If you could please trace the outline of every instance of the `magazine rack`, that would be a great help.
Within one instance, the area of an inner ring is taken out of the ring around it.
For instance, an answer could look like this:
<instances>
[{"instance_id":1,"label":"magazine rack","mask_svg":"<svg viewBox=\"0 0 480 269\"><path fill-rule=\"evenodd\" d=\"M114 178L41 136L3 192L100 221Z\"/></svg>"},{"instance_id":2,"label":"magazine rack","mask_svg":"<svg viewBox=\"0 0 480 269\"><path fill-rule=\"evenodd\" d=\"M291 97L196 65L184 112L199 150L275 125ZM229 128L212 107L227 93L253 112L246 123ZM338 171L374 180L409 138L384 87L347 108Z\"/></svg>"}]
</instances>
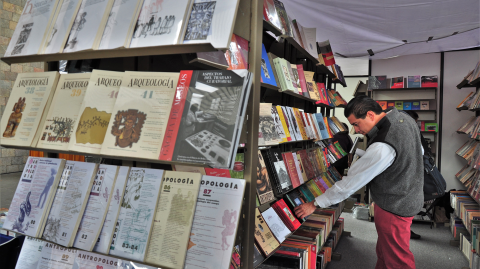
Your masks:
<instances>
[{"instance_id":1,"label":"magazine rack","mask_svg":"<svg viewBox=\"0 0 480 269\"><path fill-rule=\"evenodd\" d=\"M242 219L239 223L236 245L241 245L241 268L251 268L253 264L256 198L256 170L258 159L257 151L258 147L259 105L261 101L301 108L310 113L322 112L326 116L330 116L330 111L335 108L322 104L316 105L314 100L290 92L279 92L278 88L268 86L260 82L262 47L266 30L279 34L279 29L263 20L263 0L240 0L233 32L249 41L249 71L254 74L251 93L249 97L241 140L239 149L244 151L245 163L244 178L246 182L246 187L242 212ZM174 45L126 49L84 51L71 53L22 56L1 58L6 64L12 64L34 62L47 62L47 70L59 70L59 60L68 60L77 67L87 63L90 69L96 69L116 71L140 71L177 72L181 70L204 69L214 69L213 65L191 64L186 60L185 54L191 53L213 51L217 50L210 44L180 44ZM310 55L292 38L285 38L279 42L271 43L270 51L278 54L277 56L285 58L293 63L305 64L308 70L316 72L317 76L315 80L326 84L328 88L332 87L334 75L324 66L317 65L319 61ZM155 161L125 156L116 156L113 162L131 166L144 167L166 167L163 165L174 165L179 163L173 162ZM282 145L282 147L294 148L296 144L301 143L303 148L313 146L313 142L305 141ZM49 157L57 157L59 153L73 153L50 150L46 150ZM96 155L88 154L88 156L100 157L112 160L111 156ZM39 150L35 148L23 147L20 149Z\"/></svg>"}]
</instances>

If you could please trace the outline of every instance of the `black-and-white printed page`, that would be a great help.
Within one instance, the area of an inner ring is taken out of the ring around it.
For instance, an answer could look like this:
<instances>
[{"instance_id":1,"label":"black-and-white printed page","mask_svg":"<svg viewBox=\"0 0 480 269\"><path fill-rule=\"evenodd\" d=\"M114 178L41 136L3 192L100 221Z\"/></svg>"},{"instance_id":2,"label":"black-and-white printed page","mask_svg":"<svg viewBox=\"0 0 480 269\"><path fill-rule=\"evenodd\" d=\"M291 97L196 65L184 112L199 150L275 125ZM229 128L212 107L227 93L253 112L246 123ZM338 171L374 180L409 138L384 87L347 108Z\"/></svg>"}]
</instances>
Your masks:
<instances>
[{"instance_id":1,"label":"black-and-white printed page","mask_svg":"<svg viewBox=\"0 0 480 269\"><path fill-rule=\"evenodd\" d=\"M234 22L239 1L237 0L224 0L220 1L216 0L194 0L194 2L186 22L182 39L184 43L211 43L214 48L228 48L230 42L231 34L233 30Z\"/></svg>"}]
</instances>

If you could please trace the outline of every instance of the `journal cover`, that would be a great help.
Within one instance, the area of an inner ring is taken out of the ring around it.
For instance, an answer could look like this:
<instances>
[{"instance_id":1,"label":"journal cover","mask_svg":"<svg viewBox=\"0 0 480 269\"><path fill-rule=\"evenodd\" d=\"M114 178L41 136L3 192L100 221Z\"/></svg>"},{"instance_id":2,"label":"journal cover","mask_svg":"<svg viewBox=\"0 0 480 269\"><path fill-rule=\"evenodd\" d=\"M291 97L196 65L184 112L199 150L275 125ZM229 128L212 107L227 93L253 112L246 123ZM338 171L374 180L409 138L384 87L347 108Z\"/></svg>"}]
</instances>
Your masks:
<instances>
[{"instance_id":1,"label":"journal cover","mask_svg":"<svg viewBox=\"0 0 480 269\"><path fill-rule=\"evenodd\" d=\"M391 79L391 83L390 88L404 88L404 81L403 76L399 77L395 77Z\"/></svg>"},{"instance_id":2,"label":"journal cover","mask_svg":"<svg viewBox=\"0 0 480 269\"><path fill-rule=\"evenodd\" d=\"M26 236L25 238L19 255L17 261L15 268L18 269L26 269L37 268L39 261L41 258L42 249L44 244L44 241L30 236Z\"/></svg>"},{"instance_id":3,"label":"journal cover","mask_svg":"<svg viewBox=\"0 0 480 269\"><path fill-rule=\"evenodd\" d=\"M262 50L261 69L261 74L262 82L268 84L275 86L277 86L277 81L276 83L275 77L273 73L272 67L270 63L266 49L264 44L262 44Z\"/></svg>"},{"instance_id":4,"label":"journal cover","mask_svg":"<svg viewBox=\"0 0 480 269\"><path fill-rule=\"evenodd\" d=\"M279 242L282 243L291 233L290 231L285 225L281 219L272 207L270 207L270 208L263 212L262 215L265 221Z\"/></svg>"},{"instance_id":5,"label":"journal cover","mask_svg":"<svg viewBox=\"0 0 480 269\"><path fill-rule=\"evenodd\" d=\"M420 110L420 103L419 101L416 101L412 102L412 110Z\"/></svg>"},{"instance_id":6,"label":"journal cover","mask_svg":"<svg viewBox=\"0 0 480 269\"><path fill-rule=\"evenodd\" d=\"M256 208L255 211L256 214L255 219L255 240L264 255L268 256L280 246L279 241L275 237L258 208Z\"/></svg>"},{"instance_id":7,"label":"journal cover","mask_svg":"<svg viewBox=\"0 0 480 269\"><path fill-rule=\"evenodd\" d=\"M395 101L395 108L397 108L397 110L403 110L404 108L403 101Z\"/></svg>"},{"instance_id":8,"label":"journal cover","mask_svg":"<svg viewBox=\"0 0 480 269\"><path fill-rule=\"evenodd\" d=\"M420 88L421 86L421 76L417 75L418 76L408 76L407 85L408 88Z\"/></svg>"},{"instance_id":9,"label":"journal cover","mask_svg":"<svg viewBox=\"0 0 480 269\"><path fill-rule=\"evenodd\" d=\"M257 193L259 200L260 204L263 204L274 199L274 196L271 183L265 162L260 150L258 152L258 158L259 158L257 166L257 179L256 183L257 189Z\"/></svg>"},{"instance_id":10,"label":"journal cover","mask_svg":"<svg viewBox=\"0 0 480 269\"><path fill-rule=\"evenodd\" d=\"M272 103L260 103L259 120L259 138L258 145L273 145L278 144L283 141L277 132L276 128L275 123L272 116Z\"/></svg>"},{"instance_id":11,"label":"journal cover","mask_svg":"<svg viewBox=\"0 0 480 269\"><path fill-rule=\"evenodd\" d=\"M271 115L272 115L275 126L275 129L281 140L280 142L287 142L289 141L287 136L286 131L284 128L283 123L285 121L284 118L282 123L282 120L276 106L271 106ZM287 130L288 132L288 127Z\"/></svg>"},{"instance_id":12,"label":"journal cover","mask_svg":"<svg viewBox=\"0 0 480 269\"><path fill-rule=\"evenodd\" d=\"M420 110L429 110L429 101L420 101Z\"/></svg>"},{"instance_id":13,"label":"journal cover","mask_svg":"<svg viewBox=\"0 0 480 269\"><path fill-rule=\"evenodd\" d=\"M412 102L403 102L403 110L412 110Z\"/></svg>"},{"instance_id":14,"label":"journal cover","mask_svg":"<svg viewBox=\"0 0 480 269\"><path fill-rule=\"evenodd\" d=\"M436 76L421 76L421 87L438 87L438 76L434 75Z\"/></svg>"}]
</instances>

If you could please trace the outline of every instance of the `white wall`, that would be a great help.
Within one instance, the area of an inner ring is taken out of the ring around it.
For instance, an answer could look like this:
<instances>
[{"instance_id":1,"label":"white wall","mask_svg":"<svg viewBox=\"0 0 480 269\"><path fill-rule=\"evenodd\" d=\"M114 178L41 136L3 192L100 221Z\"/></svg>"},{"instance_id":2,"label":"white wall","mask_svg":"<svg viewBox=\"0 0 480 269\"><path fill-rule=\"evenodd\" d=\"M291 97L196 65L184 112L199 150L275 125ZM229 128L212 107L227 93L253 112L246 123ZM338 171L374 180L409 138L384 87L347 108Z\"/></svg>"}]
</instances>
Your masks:
<instances>
[{"instance_id":1,"label":"white wall","mask_svg":"<svg viewBox=\"0 0 480 269\"><path fill-rule=\"evenodd\" d=\"M476 50L474 51L468 51L448 52L444 54L444 87L443 94L442 141L442 149L441 172L447 183L447 190L454 189L465 189L461 183L455 178L455 174L467 163L464 159L456 155L455 152L460 147L469 139L467 135L457 134L456 130L467 121L470 117L475 115L475 112L465 111L456 111L456 107L469 93L476 90L473 88L456 89L456 85L460 83L470 70L472 70L480 59L480 51Z\"/></svg>"}]
</instances>

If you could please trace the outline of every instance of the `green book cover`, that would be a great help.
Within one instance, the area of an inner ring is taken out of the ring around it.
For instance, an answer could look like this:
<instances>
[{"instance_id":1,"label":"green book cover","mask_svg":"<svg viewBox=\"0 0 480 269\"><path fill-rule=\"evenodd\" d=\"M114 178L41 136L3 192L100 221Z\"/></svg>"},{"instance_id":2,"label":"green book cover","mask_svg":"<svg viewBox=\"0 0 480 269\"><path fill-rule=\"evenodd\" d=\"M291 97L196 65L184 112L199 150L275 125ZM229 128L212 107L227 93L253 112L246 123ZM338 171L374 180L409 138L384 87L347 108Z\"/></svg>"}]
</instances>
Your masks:
<instances>
[{"instance_id":1,"label":"green book cover","mask_svg":"<svg viewBox=\"0 0 480 269\"><path fill-rule=\"evenodd\" d=\"M335 147L337 148L342 155L343 156L345 156L347 153L343 150L341 146L338 142L337 140L336 142L334 142Z\"/></svg>"},{"instance_id":2,"label":"green book cover","mask_svg":"<svg viewBox=\"0 0 480 269\"><path fill-rule=\"evenodd\" d=\"M437 123L425 123L425 131L434 132L438 132L438 127Z\"/></svg>"},{"instance_id":3,"label":"green book cover","mask_svg":"<svg viewBox=\"0 0 480 269\"><path fill-rule=\"evenodd\" d=\"M244 166L245 168L244 160L244 153L237 153L236 156L234 165L234 169L230 171L231 178L244 179Z\"/></svg>"},{"instance_id":4,"label":"green book cover","mask_svg":"<svg viewBox=\"0 0 480 269\"><path fill-rule=\"evenodd\" d=\"M285 79L285 88L293 92L297 92L298 94L298 89L293 86L292 79L290 75L291 71L292 73L291 69L288 68L288 63L285 59L281 58L278 59L280 59L281 73L281 77L282 75Z\"/></svg>"},{"instance_id":5,"label":"green book cover","mask_svg":"<svg viewBox=\"0 0 480 269\"><path fill-rule=\"evenodd\" d=\"M280 62L281 58L276 58L272 61L274 62L274 67L276 71L278 78L278 79L280 83L279 88L280 86L281 91L285 91L287 90L285 82L285 78L283 74Z\"/></svg>"},{"instance_id":6,"label":"green book cover","mask_svg":"<svg viewBox=\"0 0 480 269\"><path fill-rule=\"evenodd\" d=\"M301 192L308 201L309 202L313 201L314 199L315 201L315 197L314 196L310 191L305 184L304 184L299 187L299 188Z\"/></svg>"},{"instance_id":7,"label":"green book cover","mask_svg":"<svg viewBox=\"0 0 480 269\"><path fill-rule=\"evenodd\" d=\"M395 106L397 109L398 110L403 110L403 101L395 101Z\"/></svg>"}]
</instances>

